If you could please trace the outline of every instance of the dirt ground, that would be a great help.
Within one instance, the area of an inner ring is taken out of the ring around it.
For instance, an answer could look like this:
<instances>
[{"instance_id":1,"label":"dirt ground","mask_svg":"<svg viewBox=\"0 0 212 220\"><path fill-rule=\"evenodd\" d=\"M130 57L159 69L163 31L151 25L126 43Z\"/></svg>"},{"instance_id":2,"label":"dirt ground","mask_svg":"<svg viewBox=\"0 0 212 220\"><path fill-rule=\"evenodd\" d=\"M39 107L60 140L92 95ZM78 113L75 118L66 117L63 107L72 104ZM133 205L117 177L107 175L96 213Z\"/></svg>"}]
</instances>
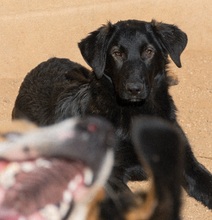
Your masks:
<instances>
[{"instance_id":1,"label":"dirt ground","mask_svg":"<svg viewBox=\"0 0 212 220\"><path fill-rule=\"evenodd\" d=\"M13 11L9 15L7 5L11 1L3 0L5 8L0 3L3 13L0 17L1 36L0 61L0 124L5 123L11 119L11 113L18 90L23 78L27 72L41 61L53 56L74 57L74 61L81 62L82 60L76 46L72 50L70 41L75 45L87 33L106 21L108 16L116 20L130 16L127 14L116 14L115 5L113 11L112 3L108 3L108 7L101 7L102 12L105 8L105 14L101 13L101 21L97 17L91 21L89 17L85 17L88 21L86 27L80 19L85 15L90 14L89 10L97 11L97 8L88 8L88 12L83 8L81 17L76 15L75 19L78 23L78 26L70 26L71 20L67 19L70 13L75 13L72 9L56 9L49 11L39 12L40 8L35 11L35 6L32 7L32 14L21 12L19 17L15 16ZM195 13L193 1L188 7L188 10L184 10L183 7L177 10L177 7L173 7L174 12L167 9L166 13L158 7L153 11L149 10L153 1L145 1L150 4L146 6L145 15L140 13L144 11L142 8L136 11L137 6L136 4L131 13L136 18L148 18L154 15L165 21L169 19L178 24L189 34L190 43L181 57L183 67L179 69L172 64L170 66L170 71L179 79L179 84L170 88L170 90L178 109L178 119L188 137L193 148L194 153L199 161L212 172L212 75L211 71L212 67L211 27L209 7L210 1L204 0L202 4L196 7ZM212 220L212 212L195 200L187 196L184 191L182 216L184 220ZM118 7L134 7L126 1L124 1ZM190 23L183 19L190 13L196 14L196 17L189 15ZM197 15L204 26L196 25ZM138 188L139 183L134 183L131 188ZM54 1L64 5L67 1ZM52 24L49 28L46 24L52 20ZM20 7L21 4L17 3L14 7ZM69 5L73 3L79 1L70 1ZM183 4L190 4L182 0ZM123 9L123 13L127 13L127 10ZM203 34L207 32L209 38ZM79 14L78 7L75 12ZM169 1L159 1L164 3ZM70 35L75 32L75 36ZM44 1L41 1L43 7ZM139 1L131 1L136 3ZM96 12L95 16L99 15ZM15 17L15 22L12 18ZM54 25L54 30L51 29Z\"/></svg>"}]
</instances>

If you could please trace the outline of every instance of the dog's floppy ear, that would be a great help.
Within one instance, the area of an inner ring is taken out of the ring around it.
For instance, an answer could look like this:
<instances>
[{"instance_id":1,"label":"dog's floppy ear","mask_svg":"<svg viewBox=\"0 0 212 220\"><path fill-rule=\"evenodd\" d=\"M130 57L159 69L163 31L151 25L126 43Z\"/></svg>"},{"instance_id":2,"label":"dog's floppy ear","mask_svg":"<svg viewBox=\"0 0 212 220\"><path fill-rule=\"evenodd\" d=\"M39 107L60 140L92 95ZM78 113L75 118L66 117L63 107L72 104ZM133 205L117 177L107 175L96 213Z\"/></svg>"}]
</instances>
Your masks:
<instances>
[{"instance_id":1,"label":"dog's floppy ear","mask_svg":"<svg viewBox=\"0 0 212 220\"><path fill-rule=\"evenodd\" d=\"M83 57L88 64L90 66L91 66L95 73L97 77L97 78L101 78L103 76L106 63L106 59L108 47L112 36L114 31L114 27L109 21L108 24L101 27L95 31L90 33L90 35L85 38L79 43L78 44L80 50Z\"/></svg>"},{"instance_id":2,"label":"dog's floppy ear","mask_svg":"<svg viewBox=\"0 0 212 220\"><path fill-rule=\"evenodd\" d=\"M181 65L180 56L184 49L185 49L187 42L187 35L176 26L159 22L157 22L154 20L153 19L151 23L156 34L159 38L161 42L160 42L162 45L166 50L175 64L178 66L176 67L181 67Z\"/></svg>"}]
</instances>

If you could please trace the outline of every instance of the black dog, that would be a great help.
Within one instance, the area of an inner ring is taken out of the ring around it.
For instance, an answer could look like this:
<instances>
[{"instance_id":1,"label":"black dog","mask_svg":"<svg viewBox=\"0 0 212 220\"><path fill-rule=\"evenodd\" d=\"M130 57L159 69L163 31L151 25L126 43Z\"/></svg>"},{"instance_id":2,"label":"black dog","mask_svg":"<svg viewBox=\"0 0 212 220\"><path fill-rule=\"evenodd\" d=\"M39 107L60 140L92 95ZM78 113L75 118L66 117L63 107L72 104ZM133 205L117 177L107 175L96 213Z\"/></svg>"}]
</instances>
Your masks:
<instances>
[{"instance_id":1,"label":"black dog","mask_svg":"<svg viewBox=\"0 0 212 220\"><path fill-rule=\"evenodd\" d=\"M138 118L132 128L132 138L139 161L145 168L150 177L150 189L139 190L134 193L111 194L105 187L114 163L114 153L112 147L115 143L115 134L112 125L103 119L94 117L67 119L60 123L42 128L37 128L24 121L17 121L0 127L0 137L4 140L0 144L0 220L17 219L39 219L46 220L55 219L59 220L63 219L98 220L135 220L139 219L152 220L180 220L181 176L183 157L183 149L180 135L173 126L161 119L152 117Z\"/></svg>"},{"instance_id":2,"label":"black dog","mask_svg":"<svg viewBox=\"0 0 212 220\"><path fill-rule=\"evenodd\" d=\"M134 20L121 21L113 25L110 23L93 32L79 43L79 47L84 58L93 69L94 75L89 71L80 65L65 59L61 59L53 58L39 65L28 74L21 86L15 105L13 112L13 118L27 118L33 121L39 125L45 125L54 123L73 116L96 115L100 115L112 122L116 129L116 133L119 139L119 144L115 147L116 155L116 161L110 181L110 183L116 191L127 190L126 182L130 180L141 180L146 178L146 175L139 163L131 141L130 126L132 121L135 116L144 115L158 116L171 122L178 128L184 137L184 145L186 154L184 170L183 173L184 179L182 184L189 194L210 208L212 208L212 175L195 159L188 141L184 133L178 124L176 118L176 108L172 99L168 91L169 87L167 74L168 54L177 66L181 68L180 56L187 43L187 35L176 26L162 23L153 22L146 22Z\"/></svg>"}]
</instances>

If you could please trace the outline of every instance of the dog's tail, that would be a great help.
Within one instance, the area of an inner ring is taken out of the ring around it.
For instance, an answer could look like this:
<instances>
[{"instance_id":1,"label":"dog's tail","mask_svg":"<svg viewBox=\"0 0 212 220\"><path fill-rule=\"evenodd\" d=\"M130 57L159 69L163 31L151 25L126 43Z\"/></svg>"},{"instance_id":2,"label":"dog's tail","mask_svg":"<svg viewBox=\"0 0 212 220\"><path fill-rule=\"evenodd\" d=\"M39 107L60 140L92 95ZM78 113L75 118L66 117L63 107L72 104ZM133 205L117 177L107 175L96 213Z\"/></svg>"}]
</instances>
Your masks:
<instances>
[{"instance_id":1,"label":"dog's tail","mask_svg":"<svg viewBox=\"0 0 212 220\"><path fill-rule=\"evenodd\" d=\"M140 161L144 166L151 178L151 187L146 196L145 202L142 206L142 210L146 210L139 212L145 213L148 220L148 215L150 215L152 219L161 219L165 220L172 219L180 219L179 215L181 203L180 199L181 197L181 182L183 158L183 149L180 135L175 127L169 123L161 119L150 117L136 118L132 128L132 137L135 147L136 152Z\"/></svg>"}]
</instances>

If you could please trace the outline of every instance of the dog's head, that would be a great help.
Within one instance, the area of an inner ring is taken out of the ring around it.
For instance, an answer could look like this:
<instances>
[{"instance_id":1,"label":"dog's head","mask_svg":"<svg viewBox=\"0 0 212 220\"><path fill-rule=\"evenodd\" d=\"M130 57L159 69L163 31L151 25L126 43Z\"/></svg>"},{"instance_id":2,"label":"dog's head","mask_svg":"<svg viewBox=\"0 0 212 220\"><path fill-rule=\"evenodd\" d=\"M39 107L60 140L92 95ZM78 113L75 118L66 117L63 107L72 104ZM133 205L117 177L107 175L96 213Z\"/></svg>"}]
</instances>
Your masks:
<instances>
[{"instance_id":1,"label":"dog's head","mask_svg":"<svg viewBox=\"0 0 212 220\"><path fill-rule=\"evenodd\" d=\"M58 124L42 128L35 128L31 131L28 131L31 125L26 126L24 122L13 123L13 126L7 131L0 129L0 135L4 140L0 144L0 219L4 220L9 219L38 219L42 220L50 219L49 216L54 216L54 219L65 219L71 213L80 217L75 218L75 216L71 219L84 219L87 206L102 186L103 187L109 176L113 165L113 152L112 148L115 143L114 131L112 125L101 118L89 117L84 119L75 118L66 120ZM75 204L80 204L83 211L78 212L78 206ZM20 126L24 127L22 132Z\"/></svg>"},{"instance_id":2,"label":"dog's head","mask_svg":"<svg viewBox=\"0 0 212 220\"><path fill-rule=\"evenodd\" d=\"M154 83L159 80L160 76L166 73L167 56L169 55L175 64L179 67L181 66L180 56L187 43L187 35L176 26L163 23L158 23L155 21L148 22L133 20L129 20L127 21L121 21L113 25L110 23L93 32L79 43L79 47L83 56L86 61L93 69L97 77L100 78L105 74L110 77L114 85L116 91L119 98L129 101L138 102L146 99L150 93Z\"/></svg>"}]
</instances>

